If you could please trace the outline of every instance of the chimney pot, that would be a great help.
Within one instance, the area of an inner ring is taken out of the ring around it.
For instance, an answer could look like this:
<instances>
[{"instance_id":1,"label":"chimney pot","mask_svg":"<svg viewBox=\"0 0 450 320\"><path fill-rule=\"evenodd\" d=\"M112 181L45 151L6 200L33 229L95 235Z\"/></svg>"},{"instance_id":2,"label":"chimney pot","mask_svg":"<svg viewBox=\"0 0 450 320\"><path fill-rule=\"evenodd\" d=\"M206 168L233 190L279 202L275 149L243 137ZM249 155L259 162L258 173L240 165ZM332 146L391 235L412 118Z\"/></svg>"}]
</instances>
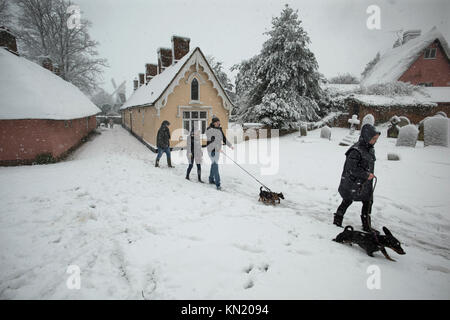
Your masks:
<instances>
[{"instance_id":1,"label":"chimney pot","mask_svg":"<svg viewBox=\"0 0 450 320\"><path fill-rule=\"evenodd\" d=\"M189 51L190 49L190 38L173 35L171 39L172 41L172 46L173 64L174 64L184 57Z\"/></svg>"},{"instance_id":2,"label":"chimney pot","mask_svg":"<svg viewBox=\"0 0 450 320\"><path fill-rule=\"evenodd\" d=\"M146 83L147 83L154 77L158 74L158 65L154 64L146 64Z\"/></svg>"},{"instance_id":3,"label":"chimney pot","mask_svg":"<svg viewBox=\"0 0 450 320\"><path fill-rule=\"evenodd\" d=\"M161 73L165 70L164 69L172 65L172 49L168 48L158 48L157 52L158 56L158 65L159 73Z\"/></svg>"},{"instance_id":4,"label":"chimney pot","mask_svg":"<svg viewBox=\"0 0 450 320\"><path fill-rule=\"evenodd\" d=\"M145 84L145 74L143 73L139 73L139 86L141 86Z\"/></svg>"},{"instance_id":5,"label":"chimney pot","mask_svg":"<svg viewBox=\"0 0 450 320\"><path fill-rule=\"evenodd\" d=\"M134 86L134 91L136 91L139 87L139 81L136 77L134 80L134 84L133 82Z\"/></svg>"}]
</instances>

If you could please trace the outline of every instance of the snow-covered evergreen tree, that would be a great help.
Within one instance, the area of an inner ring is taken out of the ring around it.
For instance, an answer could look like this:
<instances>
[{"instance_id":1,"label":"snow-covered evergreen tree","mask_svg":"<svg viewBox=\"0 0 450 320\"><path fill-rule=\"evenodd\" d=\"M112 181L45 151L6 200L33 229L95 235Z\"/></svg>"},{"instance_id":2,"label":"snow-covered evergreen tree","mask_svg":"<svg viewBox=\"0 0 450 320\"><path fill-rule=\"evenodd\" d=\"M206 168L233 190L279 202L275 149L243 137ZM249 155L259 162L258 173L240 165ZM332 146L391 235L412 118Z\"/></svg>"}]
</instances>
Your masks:
<instances>
[{"instance_id":1,"label":"snow-covered evergreen tree","mask_svg":"<svg viewBox=\"0 0 450 320\"><path fill-rule=\"evenodd\" d=\"M378 62L380 59L380 54L378 51L376 55L369 63L368 62L364 70L361 74L361 79L364 79Z\"/></svg>"},{"instance_id":2,"label":"snow-covered evergreen tree","mask_svg":"<svg viewBox=\"0 0 450 320\"><path fill-rule=\"evenodd\" d=\"M297 127L299 120L318 120L319 107L316 101L320 99L321 91L319 82L323 79L318 71L318 65L314 55L308 48L310 41L309 37L302 27L297 12L286 5L279 17L272 18L272 30L265 33L270 37L264 44L260 54L232 68L239 70L236 80L236 92L238 96L240 108L238 116L241 122L260 122L274 128L284 129Z\"/></svg>"}]
</instances>

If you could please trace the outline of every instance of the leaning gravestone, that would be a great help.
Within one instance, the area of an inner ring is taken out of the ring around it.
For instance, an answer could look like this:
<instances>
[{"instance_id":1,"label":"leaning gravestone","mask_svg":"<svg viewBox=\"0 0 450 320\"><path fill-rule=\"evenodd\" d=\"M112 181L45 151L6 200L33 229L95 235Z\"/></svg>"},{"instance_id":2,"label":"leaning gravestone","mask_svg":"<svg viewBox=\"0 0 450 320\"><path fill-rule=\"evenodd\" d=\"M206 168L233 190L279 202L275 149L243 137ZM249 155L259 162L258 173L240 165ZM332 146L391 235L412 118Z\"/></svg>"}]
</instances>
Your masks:
<instances>
[{"instance_id":1,"label":"leaning gravestone","mask_svg":"<svg viewBox=\"0 0 450 320\"><path fill-rule=\"evenodd\" d=\"M399 133L396 144L396 146L415 147L417 142L418 134L419 132L415 125L410 124L400 128Z\"/></svg>"},{"instance_id":2,"label":"leaning gravestone","mask_svg":"<svg viewBox=\"0 0 450 320\"><path fill-rule=\"evenodd\" d=\"M350 124L350 130L349 134L347 134L339 144L339 145L344 146L348 146L352 145L357 142L357 141L359 137L353 133L355 133L356 126L360 124L360 120L357 119L357 115L353 115L351 119L347 120Z\"/></svg>"},{"instance_id":3,"label":"leaning gravestone","mask_svg":"<svg viewBox=\"0 0 450 320\"><path fill-rule=\"evenodd\" d=\"M397 125L400 127L403 127L407 125L411 124L409 119L408 118L404 116L401 116L399 117L400 121Z\"/></svg>"},{"instance_id":4,"label":"leaning gravestone","mask_svg":"<svg viewBox=\"0 0 450 320\"><path fill-rule=\"evenodd\" d=\"M321 130L320 137L326 139L331 140L331 128L327 126L323 126Z\"/></svg>"},{"instance_id":5,"label":"leaning gravestone","mask_svg":"<svg viewBox=\"0 0 450 320\"><path fill-rule=\"evenodd\" d=\"M387 132L387 136L390 138L398 138L399 128L398 124L402 121L401 120L398 116L394 116L389 120L390 122Z\"/></svg>"},{"instance_id":6,"label":"leaning gravestone","mask_svg":"<svg viewBox=\"0 0 450 320\"><path fill-rule=\"evenodd\" d=\"M440 146L449 147L449 119L441 117L430 117L424 121L424 146Z\"/></svg>"},{"instance_id":7,"label":"leaning gravestone","mask_svg":"<svg viewBox=\"0 0 450 320\"><path fill-rule=\"evenodd\" d=\"M373 126L375 125L375 119L373 115L372 114L368 114L365 116L364 117L362 121L361 127L365 125L365 124L369 124Z\"/></svg>"}]
</instances>

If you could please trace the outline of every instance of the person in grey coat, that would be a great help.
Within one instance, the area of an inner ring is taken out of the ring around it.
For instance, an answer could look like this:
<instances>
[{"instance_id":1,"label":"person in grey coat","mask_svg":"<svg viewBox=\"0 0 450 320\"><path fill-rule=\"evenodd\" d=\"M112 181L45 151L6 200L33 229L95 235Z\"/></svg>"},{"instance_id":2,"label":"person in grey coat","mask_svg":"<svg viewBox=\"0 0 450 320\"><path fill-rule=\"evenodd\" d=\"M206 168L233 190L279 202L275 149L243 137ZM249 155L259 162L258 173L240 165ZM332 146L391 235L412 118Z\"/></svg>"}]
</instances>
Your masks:
<instances>
[{"instance_id":1,"label":"person in grey coat","mask_svg":"<svg viewBox=\"0 0 450 320\"><path fill-rule=\"evenodd\" d=\"M364 231L372 231L371 224L371 212L373 201L373 183L375 162L376 160L374 146L381 133L375 129L375 127L369 124L365 124L361 130L359 141L349 148L345 154L346 158L340 184L338 190L343 199L334 216L334 224L341 227L344 215L349 206L355 201L361 201L363 204L361 215L362 226Z\"/></svg>"},{"instance_id":2,"label":"person in grey coat","mask_svg":"<svg viewBox=\"0 0 450 320\"><path fill-rule=\"evenodd\" d=\"M168 127L170 125L169 121L165 120L164 120L161 125L160 129L158 130L157 137L157 141L158 153L155 164L155 167L159 167L159 161L162 156L163 152L167 154L167 159L168 167L173 168L172 164L171 163L170 142L171 134L170 136L170 131Z\"/></svg>"},{"instance_id":3,"label":"person in grey coat","mask_svg":"<svg viewBox=\"0 0 450 320\"><path fill-rule=\"evenodd\" d=\"M201 132L198 128L198 126L194 125L190 133L187 138L187 145L186 143L187 155L186 153L189 163L186 175L186 180L190 180L189 176L195 162L197 169L198 182L203 183L201 179L201 166L203 154L202 149Z\"/></svg>"},{"instance_id":4,"label":"person in grey coat","mask_svg":"<svg viewBox=\"0 0 450 320\"><path fill-rule=\"evenodd\" d=\"M218 164L222 147L222 143L227 145L232 149L234 149L232 145L226 138L220 125L220 119L214 116L210 125L206 131L207 141L207 149L209 156L211 160L211 167L209 179L209 183L216 185L217 190L221 190L219 170Z\"/></svg>"}]
</instances>

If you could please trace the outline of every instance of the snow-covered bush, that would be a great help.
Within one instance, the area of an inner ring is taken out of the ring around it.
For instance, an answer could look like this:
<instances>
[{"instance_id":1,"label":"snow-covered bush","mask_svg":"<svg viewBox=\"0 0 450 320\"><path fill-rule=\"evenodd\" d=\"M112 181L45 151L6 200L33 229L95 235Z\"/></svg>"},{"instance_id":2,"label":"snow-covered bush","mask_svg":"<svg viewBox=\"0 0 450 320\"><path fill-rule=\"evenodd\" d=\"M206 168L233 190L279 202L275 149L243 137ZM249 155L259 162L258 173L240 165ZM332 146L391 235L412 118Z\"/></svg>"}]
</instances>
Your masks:
<instances>
[{"instance_id":1,"label":"snow-covered bush","mask_svg":"<svg viewBox=\"0 0 450 320\"><path fill-rule=\"evenodd\" d=\"M371 114L367 114L367 115L363 117L362 123L361 127L365 125L365 124L369 124L373 126L375 125L375 119L373 115Z\"/></svg>"},{"instance_id":2,"label":"snow-covered bush","mask_svg":"<svg viewBox=\"0 0 450 320\"><path fill-rule=\"evenodd\" d=\"M418 134L419 132L416 126L410 124L400 128L396 144L396 146L398 146L415 147L417 142Z\"/></svg>"},{"instance_id":3,"label":"snow-covered bush","mask_svg":"<svg viewBox=\"0 0 450 320\"><path fill-rule=\"evenodd\" d=\"M398 81L393 82L374 84L367 87L361 87L361 94L371 95L394 96L407 96L411 95L414 91L423 92L421 87L413 85L412 84Z\"/></svg>"},{"instance_id":4,"label":"snow-covered bush","mask_svg":"<svg viewBox=\"0 0 450 320\"><path fill-rule=\"evenodd\" d=\"M326 139L330 140L331 138L331 128L327 126L323 126L321 130L320 137Z\"/></svg>"},{"instance_id":5,"label":"snow-covered bush","mask_svg":"<svg viewBox=\"0 0 450 320\"><path fill-rule=\"evenodd\" d=\"M430 117L424 121L424 146L440 146L449 147L449 119L441 117Z\"/></svg>"}]
</instances>

